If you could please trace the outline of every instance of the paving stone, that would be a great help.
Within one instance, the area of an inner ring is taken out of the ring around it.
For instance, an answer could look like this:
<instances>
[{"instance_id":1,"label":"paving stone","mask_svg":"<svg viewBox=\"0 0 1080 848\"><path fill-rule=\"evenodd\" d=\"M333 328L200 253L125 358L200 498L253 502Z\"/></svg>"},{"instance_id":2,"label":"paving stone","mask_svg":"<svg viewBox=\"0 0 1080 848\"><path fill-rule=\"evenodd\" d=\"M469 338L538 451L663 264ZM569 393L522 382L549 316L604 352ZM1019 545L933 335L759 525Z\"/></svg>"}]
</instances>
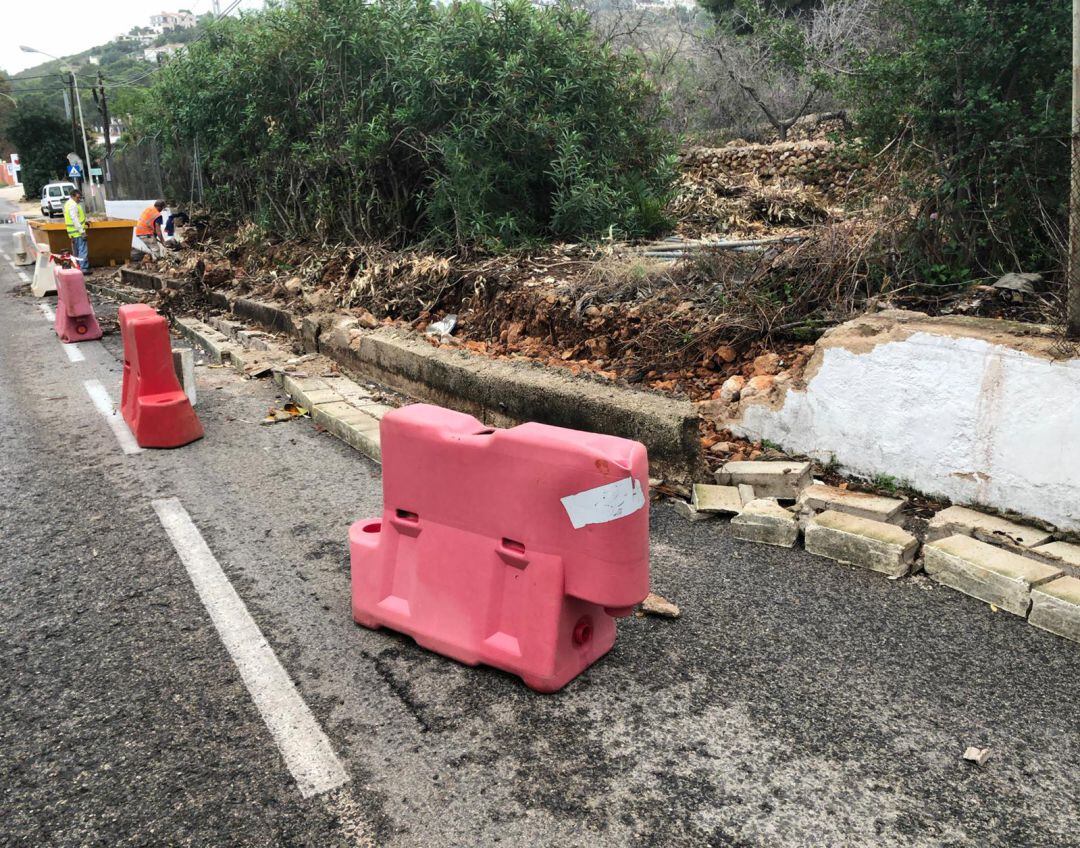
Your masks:
<instances>
[{"instance_id":1,"label":"paving stone","mask_svg":"<svg viewBox=\"0 0 1080 848\"><path fill-rule=\"evenodd\" d=\"M1056 541L1030 549L1032 553L1053 561L1060 562L1075 568L1080 568L1080 545L1060 541Z\"/></svg>"},{"instance_id":2,"label":"paving stone","mask_svg":"<svg viewBox=\"0 0 1080 848\"><path fill-rule=\"evenodd\" d=\"M800 492L811 482L811 464L807 462L779 461L739 461L727 463L715 473L716 482L721 485L733 485L746 484L752 486L758 499L765 498L796 499Z\"/></svg>"},{"instance_id":3,"label":"paving stone","mask_svg":"<svg viewBox=\"0 0 1080 848\"><path fill-rule=\"evenodd\" d=\"M691 504L679 499L673 499L672 502L675 512L682 517L692 521L702 521L712 519L716 517L716 513L699 512Z\"/></svg>"},{"instance_id":4,"label":"paving stone","mask_svg":"<svg viewBox=\"0 0 1080 848\"><path fill-rule=\"evenodd\" d=\"M1031 593L1032 604L1028 622L1035 626L1071 640L1080 642L1080 579L1072 576L1064 576L1034 588Z\"/></svg>"},{"instance_id":5,"label":"paving stone","mask_svg":"<svg viewBox=\"0 0 1080 848\"><path fill-rule=\"evenodd\" d=\"M742 511L731 520L732 534L739 539L789 548L794 546L799 536L799 527L795 516L773 499L758 498L745 505Z\"/></svg>"},{"instance_id":6,"label":"paving stone","mask_svg":"<svg viewBox=\"0 0 1080 848\"><path fill-rule=\"evenodd\" d=\"M806 526L804 535L806 551L843 563L868 569L894 577L903 576L909 572L918 548L918 541L915 536L895 525L835 510L827 510L813 517Z\"/></svg>"},{"instance_id":7,"label":"paving stone","mask_svg":"<svg viewBox=\"0 0 1080 848\"><path fill-rule=\"evenodd\" d=\"M928 524L927 540L932 541L956 534L972 536L982 541L1009 546L1034 547L1052 541L1052 534L1034 527L1021 524L961 506L951 506L935 515Z\"/></svg>"},{"instance_id":8,"label":"paving stone","mask_svg":"<svg viewBox=\"0 0 1080 848\"><path fill-rule=\"evenodd\" d=\"M923 548L924 569L931 579L1019 616L1026 616L1030 607L1032 587L1040 585L1062 575L1059 569L965 535L957 534L928 543Z\"/></svg>"},{"instance_id":9,"label":"paving stone","mask_svg":"<svg viewBox=\"0 0 1080 848\"><path fill-rule=\"evenodd\" d=\"M908 500L881 496L868 493L851 491L819 483L814 483L800 493L798 502L801 507L817 511L832 510L884 522L898 522Z\"/></svg>"},{"instance_id":10,"label":"paving stone","mask_svg":"<svg viewBox=\"0 0 1080 848\"><path fill-rule=\"evenodd\" d=\"M731 514L736 514L742 510L743 506L737 487L705 484L694 484L692 488L691 506L699 512Z\"/></svg>"}]
</instances>

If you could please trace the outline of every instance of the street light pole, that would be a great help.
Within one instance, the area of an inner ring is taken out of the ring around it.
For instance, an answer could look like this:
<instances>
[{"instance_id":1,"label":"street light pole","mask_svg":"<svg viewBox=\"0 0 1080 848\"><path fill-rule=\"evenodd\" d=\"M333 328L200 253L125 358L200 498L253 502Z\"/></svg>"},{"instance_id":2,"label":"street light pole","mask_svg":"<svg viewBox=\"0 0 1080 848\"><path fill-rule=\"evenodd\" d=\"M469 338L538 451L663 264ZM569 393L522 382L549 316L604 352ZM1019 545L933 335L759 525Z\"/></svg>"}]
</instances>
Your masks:
<instances>
[{"instance_id":1,"label":"street light pole","mask_svg":"<svg viewBox=\"0 0 1080 848\"><path fill-rule=\"evenodd\" d=\"M76 106L81 127L86 169L88 178L92 189L95 185L92 173L92 167L87 140L85 124L82 111L77 78L73 68L69 66L65 69L70 73L74 84ZM24 45L19 47L23 52L40 54L57 61L64 62L60 58L39 50Z\"/></svg>"}]
</instances>

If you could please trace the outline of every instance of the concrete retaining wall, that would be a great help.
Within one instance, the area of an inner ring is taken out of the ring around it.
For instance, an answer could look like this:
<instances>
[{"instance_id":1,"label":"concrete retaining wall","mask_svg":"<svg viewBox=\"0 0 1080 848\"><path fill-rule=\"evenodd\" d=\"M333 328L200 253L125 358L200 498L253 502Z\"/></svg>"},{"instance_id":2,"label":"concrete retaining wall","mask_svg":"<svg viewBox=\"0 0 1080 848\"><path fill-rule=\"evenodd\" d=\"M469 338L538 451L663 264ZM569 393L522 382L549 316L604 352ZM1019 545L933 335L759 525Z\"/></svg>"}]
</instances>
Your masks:
<instances>
[{"instance_id":1,"label":"concrete retaining wall","mask_svg":"<svg viewBox=\"0 0 1080 848\"><path fill-rule=\"evenodd\" d=\"M970 504L981 504L1038 518L1065 529L1080 530L1080 358L1061 359L1060 344L1050 333L1031 326L976 319L930 318L922 314L892 311L862 318L829 331L820 341L801 381L766 397L751 397L732 409L726 425L739 435L772 440L788 449L827 461L834 456L845 468L864 475L886 474L907 481L918 490Z\"/></svg>"},{"instance_id":2,"label":"concrete retaining wall","mask_svg":"<svg viewBox=\"0 0 1080 848\"><path fill-rule=\"evenodd\" d=\"M359 373L410 396L466 412L493 426L506 427L529 421L620 436L641 441L648 449L651 475L689 483L703 472L696 410L691 403L561 374L556 370L526 363L495 360L451 349L435 347L415 335L388 327L365 332L355 328L355 322L345 321L318 336L318 350Z\"/></svg>"}]
</instances>

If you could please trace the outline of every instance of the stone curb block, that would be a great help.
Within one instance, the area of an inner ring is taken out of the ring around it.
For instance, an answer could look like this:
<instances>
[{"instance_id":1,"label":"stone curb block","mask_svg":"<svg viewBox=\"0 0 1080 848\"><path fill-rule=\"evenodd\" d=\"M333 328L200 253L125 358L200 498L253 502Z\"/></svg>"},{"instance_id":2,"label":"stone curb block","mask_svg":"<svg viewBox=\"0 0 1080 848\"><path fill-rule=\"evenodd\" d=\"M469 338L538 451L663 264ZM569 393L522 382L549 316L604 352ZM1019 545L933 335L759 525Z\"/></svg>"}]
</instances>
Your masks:
<instances>
[{"instance_id":1,"label":"stone curb block","mask_svg":"<svg viewBox=\"0 0 1080 848\"><path fill-rule=\"evenodd\" d=\"M759 498L747 504L740 513L733 517L730 524L732 533L737 539L788 548L794 547L799 537L800 532L798 523L794 515L779 504L776 500Z\"/></svg>"},{"instance_id":2,"label":"stone curb block","mask_svg":"<svg viewBox=\"0 0 1080 848\"><path fill-rule=\"evenodd\" d=\"M808 552L846 564L861 567L893 577L902 577L910 571L918 546L916 537L897 526L868 518L832 510L828 510L815 516L807 523L804 534L805 547Z\"/></svg>"},{"instance_id":3,"label":"stone curb block","mask_svg":"<svg viewBox=\"0 0 1080 848\"><path fill-rule=\"evenodd\" d=\"M961 506L953 505L939 512L930 520L927 532L927 541L933 541L957 534L972 536L984 542L1008 546L1016 546L1030 548L1052 541L1052 534L1034 527L1017 523Z\"/></svg>"},{"instance_id":4,"label":"stone curb block","mask_svg":"<svg viewBox=\"0 0 1080 848\"><path fill-rule=\"evenodd\" d=\"M743 505L738 488L731 486L722 486L706 484L694 484L692 488L691 506L699 512L710 513L736 514L743 510Z\"/></svg>"},{"instance_id":5,"label":"stone curb block","mask_svg":"<svg viewBox=\"0 0 1080 848\"><path fill-rule=\"evenodd\" d=\"M1031 603L1031 589L1061 575L1061 570L970 537L958 534L926 544L923 548L924 567L928 576L935 581L1022 617L1027 616Z\"/></svg>"},{"instance_id":6,"label":"stone curb block","mask_svg":"<svg viewBox=\"0 0 1080 848\"><path fill-rule=\"evenodd\" d=\"M240 348L221 333L202 321L190 318L178 318L174 320L174 325L183 337L206 352L213 363L218 364L231 365L234 354L239 354Z\"/></svg>"},{"instance_id":7,"label":"stone curb block","mask_svg":"<svg viewBox=\"0 0 1080 848\"><path fill-rule=\"evenodd\" d=\"M1029 621L1034 626L1076 642L1080 642L1080 579L1070 576L1064 576L1034 588L1031 593L1032 604Z\"/></svg>"},{"instance_id":8,"label":"stone curb block","mask_svg":"<svg viewBox=\"0 0 1080 848\"><path fill-rule=\"evenodd\" d=\"M798 501L800 508L818 511L828 510L846 513L868 519L882 522L895 523L900 520L902 511L907 503L906 499L891 498L868 493L851 491L819 483L814 483L801 492Z\"/></svg>"},{"instance_id":9,"label":"stone curb block","mask_svg":"<svg viewBox=\"0 0 1080 848\"><path fill-rule=\"evenodd\" d=\"M752 486L757 498L775 498L789 500L796 500L800 493L811 481L811 464L807 462L773 461L740 461L727 463L715 473L716 483L720 485L735 485L746 484Z\"/></svg>"}]
</instances>

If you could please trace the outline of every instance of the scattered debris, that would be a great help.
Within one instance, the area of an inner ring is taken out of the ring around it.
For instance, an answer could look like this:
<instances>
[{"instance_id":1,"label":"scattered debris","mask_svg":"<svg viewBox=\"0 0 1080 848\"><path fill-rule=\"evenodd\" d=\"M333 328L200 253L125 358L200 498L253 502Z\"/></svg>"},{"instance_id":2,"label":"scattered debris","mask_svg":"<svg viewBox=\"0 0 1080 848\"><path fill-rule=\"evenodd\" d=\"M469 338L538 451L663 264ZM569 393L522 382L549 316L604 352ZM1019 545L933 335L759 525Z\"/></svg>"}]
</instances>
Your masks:
<instances>
[{"instance_id":1,"label":"scattered debris","mask_svg":"<svg viewBox=\"0 0 1080 848\"><path fill-rule=\"evenodd\" d=\"M440 320L430 323L425 330L426 335L439 337L452 335L453 332L457 325L458 317L456 314L449 314Z\"/></svg>"},{"instance_id":2,"label":"scattered debris","mask_svg":"<svg viewBox=\"0 0 1080 848\"><path fill-rule=\"evenodd\" d=\"M309 416L308 410L289 401L280 410L272 407L268 410L268 414L260 423L267 425L279 423L292 420L299 417L305 417Z\"/></svg>"},{"instance_id":3,"label":"scattered debris","mask_svg":"<svg viewBox=\"0 0 1080 848\"><path fill-rule=\"evenodd\" d=\"M657 594L650 592L640 606L640 612L644 615L651 615L668 618L678 618L682 615L679 607L665 598Z\"/></svg>"},{"instance_id":4,"label":"scattered debris","mask_svg":"<svg viewBox=\"0 0 1080 848\"><path fill-rule=\"evenodd\" d=\"M991 748L981 748L973 746L969 746L963 753L963 759L975 763L980 766L984 765L991 753Z\"/></svg>"}]
</instances>

